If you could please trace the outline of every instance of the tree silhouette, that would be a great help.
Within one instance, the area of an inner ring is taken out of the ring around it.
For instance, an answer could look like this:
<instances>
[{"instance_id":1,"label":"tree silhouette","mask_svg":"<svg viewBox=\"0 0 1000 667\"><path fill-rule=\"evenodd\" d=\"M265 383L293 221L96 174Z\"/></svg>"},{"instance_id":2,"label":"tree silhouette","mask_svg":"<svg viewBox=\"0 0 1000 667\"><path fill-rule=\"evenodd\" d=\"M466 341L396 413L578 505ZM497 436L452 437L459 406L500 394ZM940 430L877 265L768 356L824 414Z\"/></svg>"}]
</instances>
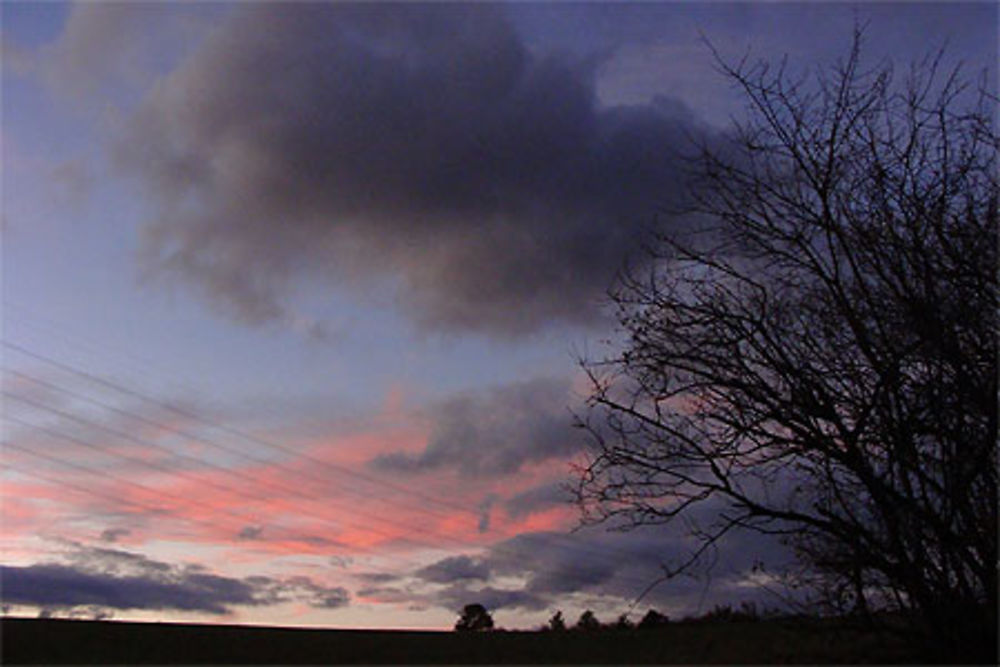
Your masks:
<instances>
[{"instance_id":1,"label":"tree silhouette","mask_svg":"<svg viewBox=\"0 0 1000 667\"><path fill-rule=\"evenodd\" d=\"M657 610L650 609L643 617L638 624L638 629L646 630L660 627L667 624L669 620L667 616L656 611Z\"/></svg>"},{"instance_id":2,"label":"tree silhouette","mask_svg":"<svg viewBox=\"0 0 1000 667\"><path fill-rule=\"evenodd\" d=\"M959 69L942 73L940 54L915 65L900 85L888 64L862 68L858 33L848 58L811 79L794 79L785 66L718 64L743 91L753 112L724 142L703 146L693 163L694 184L684 212L698 231L656 237L647 261L628 269L612 295L625 336L619 353L583 361L594 389L581 424L592 434L593 454L581 473L577 494L585 522L611 521L628 526L661 524L683 516L703 542L688 560L669 565L668 576L697 564L728 531L742 528L782 536L801 559L808 584L831 608L871 615L897 610L924 641L955 659L997 662L997 153L1000 142L991 121L996 99L964 80ZM713 521L695 522L691 510L709 503L720 509Z\"/></svg>"},{"instance_id":3,"label":"tree silhouette","mask_svg":"<svg viewBox=\"0 0 1000 667\"><path fill-rule=\"evenodd\" d=\"M460 617L456 623L455 630L460 632L473 631L488 631L494 629L494 622L492 617L485 607L477 603L465 605L460 613Z\"/></svg>"},{"instance_id":4,"label":"tree silhouette","mask_svg":"<svg viewBox=\"0 0 1000 667\"><path fill-rule=\"evenodd\" d=\"M566 631L566 626L565 621L561 610L557 610L549 620L548 622L547 629L554 631Z\"/></svg>"},{"instance_id":5,"label":"tree silhouette","mask_svg":"<svg viewBox=\"0 0 1000 667\"><path fill-rule=\"evenodd\" d=\"M619 616L614 625L614 629L621 631L631 630L635 627L633 622L629 619L628 614L624 613Z\"/></svg>"},{"instance_id":6,"label":"tree silhouette","mask_svg":"<svg viewBox=\"0 0 1000 667\"><path fill-rule=\"evenodd\" d=\"M598 630L601 628L601 624L592 610L585 610L579 618L574 628L580 631L590 632Z\"/></svg>"}]
</instances>

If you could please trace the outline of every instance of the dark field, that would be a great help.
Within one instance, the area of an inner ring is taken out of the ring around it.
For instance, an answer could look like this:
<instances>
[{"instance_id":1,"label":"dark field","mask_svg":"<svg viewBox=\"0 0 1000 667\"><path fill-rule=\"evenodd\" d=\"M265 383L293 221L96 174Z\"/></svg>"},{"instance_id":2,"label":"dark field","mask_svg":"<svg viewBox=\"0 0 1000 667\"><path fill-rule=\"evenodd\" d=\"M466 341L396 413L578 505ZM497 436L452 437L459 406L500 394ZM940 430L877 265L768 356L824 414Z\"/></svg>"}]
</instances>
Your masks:
<instances>
[{"instance_id":1,"label":"dark field","mask_svg":"<svg viewBox=\"0 0 1000 667\"><path fill-rule=\"evenodd\" d=\"M256 627L25 619L2 620L2 664L99 664L277 664L424 663L515 664L538 663L632 664L905 663L920 663L929 661L897 640L882 639L832 622L780 620L720 623L676 623L654 630L607 631L594 633L500 632L477 634L442 632L329 630Z\"/></svg>"}]
</instances>

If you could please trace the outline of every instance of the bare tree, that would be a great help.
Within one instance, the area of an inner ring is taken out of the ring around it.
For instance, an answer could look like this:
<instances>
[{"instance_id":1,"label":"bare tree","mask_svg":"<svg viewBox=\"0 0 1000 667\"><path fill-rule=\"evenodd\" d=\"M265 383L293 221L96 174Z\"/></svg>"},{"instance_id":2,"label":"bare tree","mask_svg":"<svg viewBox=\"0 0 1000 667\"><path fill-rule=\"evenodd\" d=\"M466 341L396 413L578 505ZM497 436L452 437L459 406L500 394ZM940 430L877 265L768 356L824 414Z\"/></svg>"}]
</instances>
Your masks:
<instances>
[{"instance_id":1,"label":"bare tree","mask_svg":"<svg viewBox=\"0 0 1000 667\"><path fill-rule=\"evenodd\" d=\"M585 522L610 522L628 527L689 517L697 506L720 508L715 521L697 528L704 544L687 566L730 529L746 529L782 535L828 597L860 612L897 611L950 656L996 661L997 587L997 134L991 123L995 98L962 78L961 69L943 71L941 53L916 65L898 82L889 64L863 69L859 33L845 62L796 81L783 65L756 64L719 65L746 95L751 112L724 144L700 149L689 214L699 219L698 231L657 237L646 262L627 271L612 294L623 335L620 351L603 360L584 360L594 387L583 423L593 437L593 456L582 470L577 493Z\"/></svg>"}]
</instances>

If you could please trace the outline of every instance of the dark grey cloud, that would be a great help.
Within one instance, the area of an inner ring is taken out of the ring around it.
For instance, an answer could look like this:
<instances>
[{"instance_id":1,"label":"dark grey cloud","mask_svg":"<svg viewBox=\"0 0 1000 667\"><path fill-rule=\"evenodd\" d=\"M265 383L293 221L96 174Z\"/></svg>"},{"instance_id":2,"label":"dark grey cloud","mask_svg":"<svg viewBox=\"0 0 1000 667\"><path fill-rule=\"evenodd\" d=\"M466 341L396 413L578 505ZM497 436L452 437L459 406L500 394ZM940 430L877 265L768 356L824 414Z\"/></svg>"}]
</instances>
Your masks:
<instances>
[{"instance_id":1,"label":"dark grey cloud","mask_svg":"<svg viewBox=\"0 0 1000 667\"><path fill-rule=\"evenodd\" d=\"M483 604L488 610L507 609L519 609L527 611L538 611L546 608L552 601L546 597L534 594L524 589L486 585L469 580L462 580L443 586L436 586L434 591L418 586L393 586L371 587L356 591L359 597L372 599L387 604L405 605L412 610L422 610L433 607L437 607L452 610L460 610L465 604L474 603Z\"/></svg>"},{"instance_id":2,"label":"dark grey cloud","mask_svg":"<svg viewBox=\"0 0 1000 667\"><path fill-rule=\"evenodd\" d=\"M609 581L621 570L627 568L650 575L656 571L664 548L662 543L652 550L645 544L636 545L636 539L618 540L620 546L596 536L570 535L543 532L522 534L494 546L485 560L491 570L503 575L527 577L526 590L538 595L550 595L591 590Z\"/></svg>"},{"instance_id":3,"label":"dark grey cloud","mask_svg":"<svg viewBox=\"0 0 1000 667\"><path fill-rule=\"evenodd\" d=\"M368 592L381 599L406 598L427 605L453 609L456 603L480 602L493 609L504 607L533 611L549 608L593 605L599 602L609 609L625 610L647 587L662 575L664 565L673 567L688 558L697 544L679 527L659 527L625 533L593 531L570 534L543 532L522 534L499 543L479 555L451 556L414 572L413 579L426 585L375 589ZM765 563L771 573L780 573L789 562L790 554L774 540L748 533L731 535L722 542L716 559L693 571L691 576L680 576L658 586L644 598L644 603L675 615L696 613L719 603L736 603L744 600L775 606L780 600L749 577L756 564ZM772 585L784 594L780 584Z\"/></svg>"},{"instance_id":4,"label":"dark grey cloud","mask_svg":"<svg viewBox=\"0 0 1000 667\"><path fill-rule=\"evenodd\" d=\"M553 482L531 488L525 491L518 493L504 501L503 506L507 514L514 519L520 519L556 506L564 506L574 501L564 482Z\"/></svg>"},{"instance_id":5,"label":"dark grey cloud","mask_svg":"<svg viewBox=\"0 0 1000 667\"><path fill-rule=\"evenodd\" d=\"M638 245L641 229L681 190L677 154L696 119L682 104L663 98L641 105L605 108L597 104L594 85L595 62L528 50L497 5L298 4L284 7L255 2L232 13L192 56L151 90L117 145L118 163L151 191L159 208L146 233L142 260L148 276L185 281L228 314L251 325L290 320L287 297L298 289L392 287L405 313L426 329L476 331L505 336L523 334L553 323L586 323L600 320L598 302L626 255Z\"/></svg>"},{"instance_id":6,"label":"dark grey cloud","mask_svg":"<svg viewBox=\"0 0 1000 667\"><path fill-rule=\"evenodd\" d=\"M655 576L655 568L649 568L649 554L633 551L629 555L645 557L625 562L620 556L594 557L592 540L569 537L569 544L564 543L566 536L552 533L525 534L499 544L479 556L463 555L443 559L415 572L410 583L400 582L392 586L374 587L357 593L386 602L407 602L453 610L472 602L477 602L492 610L503 609L532 612L565 605L570 595L587 594L594 598L603 596L621 601L635 594L622 583L613 581L621 569L644 570L647 576Z\"/></svg>"},{"instance_id":7,"label":"dark grey cloud","mask_svg":"<svg viewBox=\"0 0 1000 667\"><path fill-rule=\"evenodd\" d=\"M472 476L490 476L516 473L524 464L569 456L582 446L581 434L572 427L572 416L568 407L572 399L567 382L547 378L500 386L484 391L462 394L432 408L428 415L433 424L426 448L420 453L393 452L375 457L369 465L382 471L413 472L454 467L464 474Z\"/></svg>"},{"instance_id":8,"label":"dark grey cloud","mask_svg":"<svg viewBox=\"0 0 1000 667\"><path fill-rule=\"evenodd\" d=\"M434 597L437 605L446 608L458 610L471 601L475 601L492 611L500 609L520 609L526 611L539 611L551 607L551 600L522 589L498 588L490 586L473 589L463 585L453 585L439 592Z\"/></svg>"},{"instance_id":9,"label":"dark grey cloud","mask_svg":"<svg viewBox=\"0 0 1000 667\"><path fill-rule=\"evenodd\" d=\"M301 601L313 607L325 609L333 609L347 606L350 602L350 595L344 587L329 587L318 584L307 577L298 576L280 580L264 578L263 587L271 589L274 602L278 603L293 600Z\"/></svg>"},{"instance_id":10,"label":"dark grey cloud","mask_svg":"<svg viewBox=\"0 0 1000 667\"><path fill-rule=\"evenodd\" d=\"M0 580L3 586L4 599L13 604L42 606L46 608L96 605L119 609L169 609L224 614L232 604L254 604L253 588L238 580L200 574L188 575L168 582L137 576L120 576L79 571L71 566L52 564L41 564L22 567L0 566Z\"/></svg>"},{"instance_id":11,"label":"dark grey cloud","mask_svg":"<svg viewBox=\"0 0 1000 667\"><path fill-rule=\"evenodd\" d=\"M0 566L0 586L7 604L36 606L45 609L118 609L177 610L221 615L229 613L234 606L261 606L297 601L319 608L336 608L349 604L349 594L343 587L325 587L304 576L280 579L269 577L233 578L214 574L199 566L179 566L151 559L141 554L117 550L76 545L75 550L66 555L67 563L43 563L26 566Z\"/></svg>"},{"instance_id":12,"label":"dark grey cloud","mask_svg":"<svg viewBox=\"0 0 1000 667\"><path fill-rule=\"evenodd\" d=\"M115 576L158 577L168 575L173 568L170 564L152 559L142 554L108 547L87 546L76 542L65 540L56 541L69 549L62 557L73 567L86 571ZM205 569L187 565L188 571L203 572Z\"/></svg>"},{"instance_id":13,"label":"dark grey cloud","mask_svg":"<svg viewBox=\"0 0 1000 667\"><path fill-rule=\"evenodd\" d=\"M461 580L488 580L491 575L491 568L488 562L465 555L462 555L443 559L417 571L415 576L426 581L434 583L451 583Z\"/></svg>"}]
</instances>

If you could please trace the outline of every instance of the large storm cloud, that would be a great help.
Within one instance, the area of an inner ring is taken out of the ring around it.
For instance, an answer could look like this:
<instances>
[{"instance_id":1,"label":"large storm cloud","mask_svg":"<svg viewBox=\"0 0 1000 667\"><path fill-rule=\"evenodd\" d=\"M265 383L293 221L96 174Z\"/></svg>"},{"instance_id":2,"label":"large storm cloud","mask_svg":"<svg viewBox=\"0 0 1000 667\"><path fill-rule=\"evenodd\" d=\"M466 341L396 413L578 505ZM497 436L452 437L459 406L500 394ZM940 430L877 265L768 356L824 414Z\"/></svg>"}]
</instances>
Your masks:
<instances>
[{"instance_id":1,"label":"large storm cloud","mask_svg":"<svg viewBox=\"0 0 1000 667\"><path fill-rule=\"evenodd\" d=\"M501 336L519 335L553 323L597 322L599 301L627 254L638 247L644 226L680 191L676 154L694 121L683 105L668 100L628 107L601 107L595 95L595 63L528 50L498 7L481 5L371 5L321 4L286 6L256 4L237 9L183 64L155 85L130 121L117 149L118 162L154 194L157 210L146 230L143 259L148 275L184 280L231 316L252 325L291 319L286 299L302 286L311 291L362 287L392 289L401 308L424 329L478 331Z\"/></svg>"}]
</instances>

